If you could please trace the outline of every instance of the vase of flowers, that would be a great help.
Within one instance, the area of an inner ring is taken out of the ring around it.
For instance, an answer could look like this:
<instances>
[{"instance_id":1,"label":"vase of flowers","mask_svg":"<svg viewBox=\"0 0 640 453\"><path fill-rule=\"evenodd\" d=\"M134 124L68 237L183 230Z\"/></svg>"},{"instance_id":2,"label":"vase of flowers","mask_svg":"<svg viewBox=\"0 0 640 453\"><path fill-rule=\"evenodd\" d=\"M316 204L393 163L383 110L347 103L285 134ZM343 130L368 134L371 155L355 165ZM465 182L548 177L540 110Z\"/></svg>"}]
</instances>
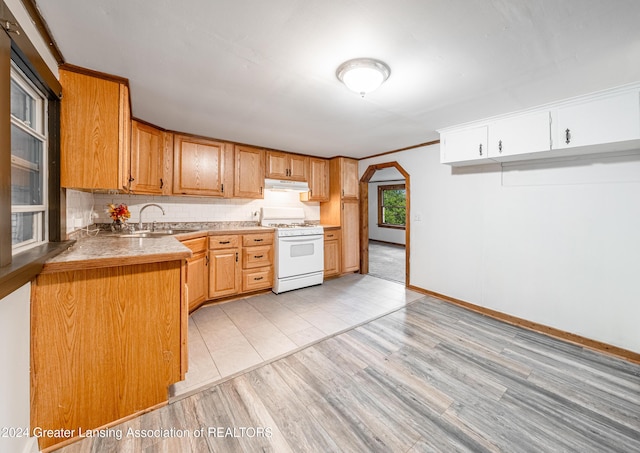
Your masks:
<instances>
[{"instance_id":1,"label":"vase of flowers","mask_svg":"<svg viewBox=\"0 0 640 453\"><path fill-rule=\"evenodd\" d=\"M126 204L120 204L116 205L112 203L107 205L108 207L108 212L113 222L110 229L114 232L122 231L125 227L126 222L130 217L130 212Z\"/></svg>"}]
</instances>

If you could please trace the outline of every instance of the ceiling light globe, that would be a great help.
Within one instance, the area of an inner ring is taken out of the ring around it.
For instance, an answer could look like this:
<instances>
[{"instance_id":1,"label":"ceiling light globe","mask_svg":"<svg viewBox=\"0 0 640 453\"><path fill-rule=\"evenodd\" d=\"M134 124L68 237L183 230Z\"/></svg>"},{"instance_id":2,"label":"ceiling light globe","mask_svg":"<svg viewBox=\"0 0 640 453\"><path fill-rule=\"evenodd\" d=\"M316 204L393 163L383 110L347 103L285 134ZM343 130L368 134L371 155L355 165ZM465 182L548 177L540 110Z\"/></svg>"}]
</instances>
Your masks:
<instances>
[{"instance_id":1,"label":"ceiling light globe","mask_svg":"<svg viewBox=\"0 0 640 453\"><path fill-rule=\"evenodd\" d=\"M378 60L363 58L358 58L346 62L339 66L336 72L337 78L345 84L348 88L364 97L364 95L373 91L379 87L390 76L390 69L386 64Z\"/></svg>"}]
</instances>

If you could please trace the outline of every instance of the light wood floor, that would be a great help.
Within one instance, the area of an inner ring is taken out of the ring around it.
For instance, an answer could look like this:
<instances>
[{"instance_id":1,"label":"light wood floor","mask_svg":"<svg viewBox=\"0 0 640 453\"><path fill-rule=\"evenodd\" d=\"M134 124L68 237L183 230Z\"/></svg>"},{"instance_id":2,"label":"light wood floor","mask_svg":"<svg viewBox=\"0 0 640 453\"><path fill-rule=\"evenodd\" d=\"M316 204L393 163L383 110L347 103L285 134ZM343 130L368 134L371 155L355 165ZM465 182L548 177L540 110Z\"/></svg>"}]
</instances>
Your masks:
<instances>
[{"instance_id":1,"label":"light wood floor","mask_svg":"<svg viewBox=\"0 0 640 453\"><path fill-rule=\"evenodd\" d=\"M85 439L60 451L69 452L303 452L374 452L465 452L640 452L640 366L511 326L426 296L381 318L323 340L308 347L230 379L119 426L124 438ZM129 428L156 435L144 438L126 435Z\"/></svg>"}]
</instances>

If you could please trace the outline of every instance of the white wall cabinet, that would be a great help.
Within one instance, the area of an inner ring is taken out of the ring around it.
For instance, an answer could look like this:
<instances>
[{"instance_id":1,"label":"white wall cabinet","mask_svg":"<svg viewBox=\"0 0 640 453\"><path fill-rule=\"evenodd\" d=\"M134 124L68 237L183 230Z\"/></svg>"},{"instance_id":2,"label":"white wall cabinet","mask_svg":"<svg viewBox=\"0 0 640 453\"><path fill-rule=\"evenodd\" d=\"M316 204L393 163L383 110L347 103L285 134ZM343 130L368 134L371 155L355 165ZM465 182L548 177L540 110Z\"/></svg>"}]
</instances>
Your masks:
<instances>
[{"instance_id":1,"label":"white wall cabinet","mask_svg":"<svg viewBox=\"0 0 640 453\"><path fill-rule=\"evenodd\" d=\"M640 149L640 83L571 99L518 113L488 119L440 130L441 140L441 163L457 166L528 160L584 154ZM483 144L484 139L487 144L485 154Z\"/></svg>"},{"instance_id":2,"label":"white wall cabinet","mask_svg":"<svg viewBox=\"0 0 640 453\"><path fill-rule=\"evenodd\" d=\"M488 156L488 126L485 125L441 134L441 163L454 163L460 165L468 162L472 164L478 164L484 161L491 162Z\"/></svg>"},{"instance_id":3,"label":"white wall cabinet","mask_svg":"<svg viewBox=\"0 0 640 453\"><path fill-rule=\"evenodd\" d=\"M488 154L490 158L500 162L519 160L531 156L536 158L545 157L543 153L551 150L551 120L549 111L541 111L522 115L514 116L490 123L488 128L489 140Z\"/></svg>"},{"instance_id":4,"label":"white wall cabinet","mask_svg":"<svg viewBox=\"0 0 640 453\"><path fill-rule=\"evenodd\" d=\"M553 114L554 138L554 149L561 150L573 150L577 153L588 152L599 152L599 145L610 144L618 150L622 150L620 145L628 144L628 147L632 148L637 145L634 141L640 140L640 95L638 90L632 90L611 95L599 97L588 101L559 107Z\"/></svg>"}]
</instances>

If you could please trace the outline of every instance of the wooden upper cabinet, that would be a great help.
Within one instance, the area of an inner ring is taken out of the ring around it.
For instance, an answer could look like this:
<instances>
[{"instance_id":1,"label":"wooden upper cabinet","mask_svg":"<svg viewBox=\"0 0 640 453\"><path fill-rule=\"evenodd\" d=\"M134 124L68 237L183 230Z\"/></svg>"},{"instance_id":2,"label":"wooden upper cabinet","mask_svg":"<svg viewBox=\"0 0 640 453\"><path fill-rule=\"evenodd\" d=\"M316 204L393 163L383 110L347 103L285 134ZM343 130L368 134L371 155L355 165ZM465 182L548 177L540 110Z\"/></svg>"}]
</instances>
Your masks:
<instances>
[{"instance_id":1,"label":"wooden upper cabinet","mask_svg":"<svg viewBox=\"0 0 640 453\"><path fill-rule=\"evenodd\" d=\"M263 192L265 168L265 153L263 149L255 148L247 146L235 145L235 160L234 189L233 193L234 197L245 198L254 198L259 199L264 197Z\"/></svg>"},{"instance_id":2,"label":"wooden upper cabinet","mask_svg":"<svg viewBox=\"0 0 640 453\"><path fill-rule=\"evenodd\" d=\"M341 195L343 199L359 199L358 161L353 159L345 158L341 158L341 166L342 188L342 193Z\"/></svg>"},{"instance_id":3,"label":"wooden upper cabinet","mask_svg":"<svg viewBox=\"0 0 640 453\"><path fill-rule=\"evenodd\" d=\"M122 190L128 189L130 140L130 106L128 86L125 79L111 78L102 78L106 75L68 66L59 68L60 82L63 88L63 98L61 102L60 124L61 136L61 186L69 188Z\"/></svg>"},{"instance_id":4,"label":"wooden upper cabinet","mask_svg":"<svg viewBox=\"0 0 640 453\"><path fill-rule=\"evenodd\" d=\"M302 193L300 197L301 201L329 201L330 179L329 161L325 159L310 157L309 160L309 183L310 191L307 193Z\"/></svg>"},{"instance_id":5,"label":"wooden upper cabinet","mask_svg":"<svg viewBox=\"0 0 640 453\"><path fill-rule=\"evenodd\" d=\"M308 157L299 155L276 151L267 151L266 156L266 177L276 179L307 181L307 177Z\"/></svg>"},{"instance_id":6,"label":"wooden upper cabinet","mask_svg":"<svg viewBox=\"0 0 640 453\"><path fill-rule=\"evenodd\" d=\"M307 181L308 157L297 155L290 155L290 168L289 179L303 181Z\"/></svg>"},{"instance_id":7,"label":"wooden upper cabinet","mask_svg":"<svg viewBox=\"0 0 640 453\"><path fill-rule=\"evenodd\" d=\"M189 136L174 134L173 194L189 195L224 196L224 178L225 160L227 143Z\"/></svg>"},{"instance_id":8,"label":"wooden upper cabinet","mask_svg":"<svg viewBox=\"0 0 640 453\"><path fill-rule=\"evenodd\" d=\"M150 125L132 119L131 138L131 191L135 193L154 194L170 194L172 159L172 135Z\"/></svg>"}]
</instances>

